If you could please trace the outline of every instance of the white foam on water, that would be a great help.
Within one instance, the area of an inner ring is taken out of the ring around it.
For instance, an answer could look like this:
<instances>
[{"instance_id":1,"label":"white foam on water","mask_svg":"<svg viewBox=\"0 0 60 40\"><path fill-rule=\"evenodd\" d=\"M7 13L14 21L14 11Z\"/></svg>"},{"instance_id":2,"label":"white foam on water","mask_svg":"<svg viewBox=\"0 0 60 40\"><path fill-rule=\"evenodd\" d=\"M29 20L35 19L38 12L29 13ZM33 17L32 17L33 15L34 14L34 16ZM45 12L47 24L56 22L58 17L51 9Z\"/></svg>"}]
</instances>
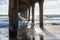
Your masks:
<instances>
[{"instance_id":1,"label":"white foam on water","mask_svg":"<svg viewBox=\"0 0 60 40\"><path fill-rule=\"evenodd\" d=\"M9 40L9 31L8 30L10 29L6 28L0 28L0 40Z\"/></svg>"}]
</instances>

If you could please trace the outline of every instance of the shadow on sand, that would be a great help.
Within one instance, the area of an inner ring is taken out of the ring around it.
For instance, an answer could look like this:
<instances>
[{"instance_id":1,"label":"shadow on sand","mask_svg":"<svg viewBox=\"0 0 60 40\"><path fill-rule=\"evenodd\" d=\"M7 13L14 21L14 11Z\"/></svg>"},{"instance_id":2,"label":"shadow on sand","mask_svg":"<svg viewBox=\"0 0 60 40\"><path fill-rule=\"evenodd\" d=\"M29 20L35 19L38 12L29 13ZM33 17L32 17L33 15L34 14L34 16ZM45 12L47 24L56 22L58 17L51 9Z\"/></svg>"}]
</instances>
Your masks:
<instances>
[{"instance_id":1,"label":"shadow on sand","mask_svg":"<svg viewBox=\"0 0 60 40\"><path fill-rule=\"evenodd\" d=\"M49 39L49 40L59 40L59 38L56 37L55 35L49 32L48 30L46 30L45 28L43 28L43 31L45 33L45 37L47 37L48 40L48 37L51 37L52 39ZM52 37L53 37L53 38Z\"/></svg>"}]
</instances>

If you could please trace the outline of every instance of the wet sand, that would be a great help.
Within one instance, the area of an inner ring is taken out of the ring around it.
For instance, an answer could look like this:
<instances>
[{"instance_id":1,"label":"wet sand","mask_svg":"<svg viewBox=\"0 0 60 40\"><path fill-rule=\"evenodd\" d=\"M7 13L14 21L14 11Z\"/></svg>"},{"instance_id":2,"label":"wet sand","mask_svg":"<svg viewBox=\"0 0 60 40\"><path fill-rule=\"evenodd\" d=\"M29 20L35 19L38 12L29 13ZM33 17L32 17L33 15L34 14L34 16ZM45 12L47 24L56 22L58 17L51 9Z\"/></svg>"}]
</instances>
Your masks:
<instances>
[{"instance_id":1,"label":"wet sand","mask_svg":"<svg viewBox=\"0 0 60 40\"><path fill-rule=\"evenodd\" d=\"M34 28L34 34L35 40L40 40L40 35L39 37L40 34L44 35L44 40L60 40L60 25L54 25L48 24L44 24L44 31L39 28L39 26L38 22L36 23L35 21ZM29 23L28 26L29 29L31 26L30 24L32 23ZM17 31L19 32L21 31ZM18 34L19 34L20 33L18 33Z\"/></svg>"},{"instance_id":2,"label":"wet sand","mask_svg":"<svg viewBox=\"0 0 60 40\"><path fill-rule=\"evenodd\" d=\"M60 25L52 25L48 24L50 25L45 25L44 28L45 34L44 39L47 40L60 40Z\"/></svg>"},{"instance_id":3,"label":"wet sand","mask_svg":"<svg viewBox=\"0 0 60 40\"><path fill-rule=\"evenodd\" d=\"M34 32L35 40L39 40L40 39L39 34L43 34L44 36L44 40L60 40L60 25L54 25L48 24L44 24L44 31L43 31L40 29L38 24L35 24L34 26L35 30L34 28L35 32L34 30L35 34ZM8 38L9 33L8 35L9 31L8 33L8 28L0 28L0 40L6 40L4 39L8 40L9 36ZM31 25L29 23L28 27L29 29ZM17 31L20 32L22 31Z\"/></svg>"}]
</instances>

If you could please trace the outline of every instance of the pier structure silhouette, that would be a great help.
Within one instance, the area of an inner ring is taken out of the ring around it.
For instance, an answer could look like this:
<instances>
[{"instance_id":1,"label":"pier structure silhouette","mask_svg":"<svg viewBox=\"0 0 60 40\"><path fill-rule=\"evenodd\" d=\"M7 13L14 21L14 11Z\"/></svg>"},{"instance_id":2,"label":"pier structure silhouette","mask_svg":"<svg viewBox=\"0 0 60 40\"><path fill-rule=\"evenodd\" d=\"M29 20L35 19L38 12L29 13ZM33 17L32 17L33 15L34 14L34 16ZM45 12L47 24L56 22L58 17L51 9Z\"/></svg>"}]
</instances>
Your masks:
<instances>
[{"instance_id":1,"label":"pier structure silhouette","mask_svg":"<svg viewBox=\"0 0 60 40\"><path fill-rule=\"evenodd\" d=\"M31 13L32 14L32 23L34 23L34 8L35 8L35 3L37 3L38 2L39 3L39 25L41 25L39 26L43 30L43 3L44 3L44 0L9 0L9 40L31 40L31 39L28 39L29 37L27 37L28 36L25 30L27 27L23 27L20 29L20 33L21 35L20 35L22 37L22 39L19 39L17 38L17 31L18 31L18 13L20 13L20 16L26 18L28 22L30 21L30 9L32 7L32 13ZM40 40L43 40L43 35L40 35ZM32 37L32 40L35 40L34 37ZM33 27L31 26L31 28L34 28L34 26ZM32 29L31 31L33 31ZM29 16L27 17L27 16ZM27 12L28 11L28 12ZM32 32L31 32L32 33ZM22 35L23 35L23 36Z\"/></svg>"}]
</instances>

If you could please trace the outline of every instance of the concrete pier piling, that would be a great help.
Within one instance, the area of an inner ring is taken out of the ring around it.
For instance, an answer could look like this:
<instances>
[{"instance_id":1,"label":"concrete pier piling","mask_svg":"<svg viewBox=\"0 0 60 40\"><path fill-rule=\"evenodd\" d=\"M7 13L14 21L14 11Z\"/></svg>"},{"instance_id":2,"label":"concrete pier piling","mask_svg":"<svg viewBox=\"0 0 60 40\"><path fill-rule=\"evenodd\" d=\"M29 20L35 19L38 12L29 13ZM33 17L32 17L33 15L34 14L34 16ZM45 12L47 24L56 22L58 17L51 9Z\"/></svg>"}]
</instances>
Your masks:
<instances>
[{"instance_id":1,"label":"concrete pier piling","mask_svg":"<svg viewBox=\"0 0 60 40\"><path fill-rule=\"evenodd\" d=\"M43 29L43 2L42 0L39 4L39 10L40 16L39 16L40 28Z\"/></svg>"},{"instance_id":2,"label":"concrete pier piling","mask_svg":"<svg viewBox=\"0 0 60 40\"><path fill-rule=\"evenodd\" d=\"M17 0L9 0L9 40L15 39L13 38L16 38L17 34L18 21L18 16L16 8L17 7L16 2L17 4ZM12 38L12 39L11 39L11 38Z\"/></svg>"},{"instance_id":3,"label":"concrete pier piling","mask_svg":"<svg viewBox=\"0 0 60 40\"><path fill-rule=\"evenodd\" d=\"M33 4L32 7L32 22L34 22L34 12L35 4Z\"/></svg>"}]
</instances>

